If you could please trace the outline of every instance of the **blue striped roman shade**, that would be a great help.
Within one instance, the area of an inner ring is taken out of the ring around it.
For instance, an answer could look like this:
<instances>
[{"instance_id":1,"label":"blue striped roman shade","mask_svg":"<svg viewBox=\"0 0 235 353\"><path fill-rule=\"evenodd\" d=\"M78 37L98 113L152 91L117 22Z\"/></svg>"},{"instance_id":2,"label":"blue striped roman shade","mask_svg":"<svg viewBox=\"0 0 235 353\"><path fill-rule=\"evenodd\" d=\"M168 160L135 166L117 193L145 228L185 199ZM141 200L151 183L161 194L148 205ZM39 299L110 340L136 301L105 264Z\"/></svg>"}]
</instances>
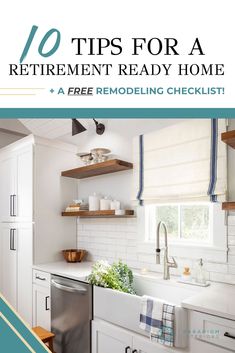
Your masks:
<instances>
[{"instance_id":1,"label":"blue striped roman shade","mask_svg":"<svg viewBox=\"0 0 235 353\"><path fill-rule=\"evenodd\" d=\"M226 199L227 185L227 152L226 145L222 142L220 136L222 132L226 131L226 119L189 119L164 128L134 138L133 147L134 175L133 183L134 187L133 195L133 199L138 200L138 203L166 203L173 202L212 201L223 201Z\"/></svg>"}]
</instances>

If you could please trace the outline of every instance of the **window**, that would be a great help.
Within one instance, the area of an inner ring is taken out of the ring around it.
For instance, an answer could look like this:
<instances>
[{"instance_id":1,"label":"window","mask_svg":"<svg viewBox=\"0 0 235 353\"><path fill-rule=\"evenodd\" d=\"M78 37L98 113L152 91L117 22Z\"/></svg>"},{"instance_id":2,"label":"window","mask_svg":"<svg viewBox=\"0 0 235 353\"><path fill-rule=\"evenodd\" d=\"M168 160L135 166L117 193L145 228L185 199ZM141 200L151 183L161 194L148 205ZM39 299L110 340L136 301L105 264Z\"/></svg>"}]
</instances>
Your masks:
<instances>
[{"instance_id":1,"label":"window","mask_svg":"<svg viewBox=\"0 0 235 353\"><path fill-rule=\"evenodd\" d=\"M156 229L158 222L163 221L167 225L168 233L168 241L191 243L212 243L213 240L211 235L213 215L213 205L210 203L184 203L180 204L165 204L149 205L145 206L145 241L155 241L156 237Z\"/></svg>"}]
</instances>

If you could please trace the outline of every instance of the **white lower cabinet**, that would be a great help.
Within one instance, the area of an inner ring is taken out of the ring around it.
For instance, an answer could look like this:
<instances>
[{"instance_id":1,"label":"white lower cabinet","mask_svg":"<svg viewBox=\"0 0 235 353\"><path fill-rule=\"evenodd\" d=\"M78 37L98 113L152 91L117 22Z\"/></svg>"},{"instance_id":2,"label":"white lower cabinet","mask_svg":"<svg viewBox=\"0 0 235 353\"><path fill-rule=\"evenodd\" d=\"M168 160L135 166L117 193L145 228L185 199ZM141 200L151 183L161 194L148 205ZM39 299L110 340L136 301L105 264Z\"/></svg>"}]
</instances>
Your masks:
<instances>
[{"instance_id":1,"label":"white lower cabinet","mask_svg":"<svg viewBox=\"0 0 235 353\"><path fill-rule=\"evenodd\" d=\"M214 353L218 353L235 352L235 321L229 319L203 313L194 311L190 311L190 352L195 353L201 352Z\"/></svg>"},{"instance_id":2,"label":"white lower cabinet","mask_svg":"<svg viewBox=\"0 0 235 353\"><path fill-rule=\"evenodd\" d=\"M16 237L13 233L13 229L8 225L4 224L1 229L1 236L0 238L1 244L0 248L1 252L0 260L1 262L0 266L1 274L1 284L0 289L2 294L9 303L16 309L17 307L17 268L18 256L16 248L16 241ZM13 240L14 235L15 239Z\"/></svg>"},{"instance_id":3,"label":"white lower cabinet","mask_svg":"<svg viewBox=\"0 0 235 353\"><path fill-rule=\"evenodd\" d=\"M51 304L50 281L50 274L39 271L34 270L33 273L33 326L40 326L50 331L51 327Z\"/></svg>"},{"instance_id":4,"label":"white lower cabinet","mask_svg":"<svg viewBox=\"0 0 235 353\"><path fill-rule=\"evenodd\" d=\"M32 224L3 223L1 226L0 239L0 290L5 299L7 300L26 322L30 325L32 324L32 245Z\"/></svg>"},{"instance_id":5,"label":"white lower cabinet","mask_svg":"<svg viewBox=\"0 0 235 353\"><path fill-rule=\"evenodd\" d=\"M130 331L121 328L103 321L98 321L94 320L92 323L92 353L143 353L170 352L167 348L155 343L151 343L149 339L133 333Z\"/></svg>"},{"instance_id":6,"label":"white lower cabinet","mask_svg":"<svg viewBox=\"0 0 235 353\"><path fill-rule=\"evenodd\" d=\"M119 328L113 325L99 321L100 322L92 321L92 353L131 353L132 342L132 338L131 334L127 331Z\"/></svg>"}]
</instances>

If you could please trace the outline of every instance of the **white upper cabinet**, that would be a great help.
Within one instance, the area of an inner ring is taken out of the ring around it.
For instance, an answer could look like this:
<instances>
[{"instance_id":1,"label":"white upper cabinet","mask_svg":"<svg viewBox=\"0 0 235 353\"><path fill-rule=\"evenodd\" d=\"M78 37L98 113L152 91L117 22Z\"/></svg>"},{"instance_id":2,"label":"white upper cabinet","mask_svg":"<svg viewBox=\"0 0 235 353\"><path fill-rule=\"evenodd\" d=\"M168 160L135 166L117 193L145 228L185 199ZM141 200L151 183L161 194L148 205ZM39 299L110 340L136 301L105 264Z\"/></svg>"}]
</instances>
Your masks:
<instances>
[{"instance_id":1,"label":"white upper cabinet","mask_svg":"<svg viewBox=\"0 0 235 353\"><path fill-rule=\"evenodd\" d=\"M0 222L32 222L33 209L32 204L33 182L33 145L14 151L4 152L0 155L0 196L1 194L0 203Z\"/></svg>"},{"instance_id":2,"label":"white upper cabinet","mask_svg":"<svg viewBox=\"0 0 235 353\"><path fill-rule=\"evenodd\" d=\"M15 210L13 208L13 198L17 196L15 195L16 191L16 157L11 155L4 155L2 159L0 159L0 196L1 194L0 201L0 220L8 222L15 220L13 215Z\"/></svg>"},{"instance_id":3,"label":"white upper cabinet","mask_svg":"<svg viewBox=\"0 0 235 353\"><path fill-rule=\"evenodd\" d=\"M77 166L76 146L66 144L59 142L44 139L31 135L0 149L0 223L34 223L33 236L33 243L34 251L33 264L47 262L58 261L62 260L62 250L68 248L72 248L76 246L76 219L66 219L60 214L72 200L77 198L77 179L65 180L61 175L61 171L67 169Z\"/></svg>"},{"instance_id":4,"label":"white upper cabinet","mask_svg":"<svg viewBox=\"0 0 235 353\"><path fill-rule=\"evenodd\" d=\"M33 219L33 146L29 146L27 149L19 151L17 155L17 171L16 175L17 185L17 193L16 202L15 209L16 207L17 220L23 222L31 222Z\"/></svg>"}]
</instances>

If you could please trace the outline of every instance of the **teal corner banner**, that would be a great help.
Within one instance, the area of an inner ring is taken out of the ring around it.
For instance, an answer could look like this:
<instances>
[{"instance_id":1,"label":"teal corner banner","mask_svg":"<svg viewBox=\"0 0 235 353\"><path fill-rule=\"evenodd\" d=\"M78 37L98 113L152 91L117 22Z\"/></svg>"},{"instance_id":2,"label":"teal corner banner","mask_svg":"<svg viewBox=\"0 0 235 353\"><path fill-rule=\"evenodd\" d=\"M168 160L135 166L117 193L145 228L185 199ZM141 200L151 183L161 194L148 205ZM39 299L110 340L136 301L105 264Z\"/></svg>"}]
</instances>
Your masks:
<instances>
[{"instance_id":1,"label":"teal corner banner","mask_svg":"<svg viewBox=\"0 0 235 353\"><path fill-rule=\"evenodd\" d=\"M183 119L190 118L235 118L235 108L0 108L0 118L8 119L27 118L78 118L82 119L93 118L100 118L121 119L132 118L130 119L149 118L151 119L156 118L179 118Z\"/></svg>"},{"instance_id":2,"label":"teal corner banner","mask_svg":"<svg viewBox=\"0 0 235 353\"><path fill-rule=\"evenodd\" d=\"M5 353L30 353L28 352L37 353L43 353L50 352L47 348L31 331L24 323L17 314L4 299L0 293L0 352Z\"/></svg>"}]
</instances>

